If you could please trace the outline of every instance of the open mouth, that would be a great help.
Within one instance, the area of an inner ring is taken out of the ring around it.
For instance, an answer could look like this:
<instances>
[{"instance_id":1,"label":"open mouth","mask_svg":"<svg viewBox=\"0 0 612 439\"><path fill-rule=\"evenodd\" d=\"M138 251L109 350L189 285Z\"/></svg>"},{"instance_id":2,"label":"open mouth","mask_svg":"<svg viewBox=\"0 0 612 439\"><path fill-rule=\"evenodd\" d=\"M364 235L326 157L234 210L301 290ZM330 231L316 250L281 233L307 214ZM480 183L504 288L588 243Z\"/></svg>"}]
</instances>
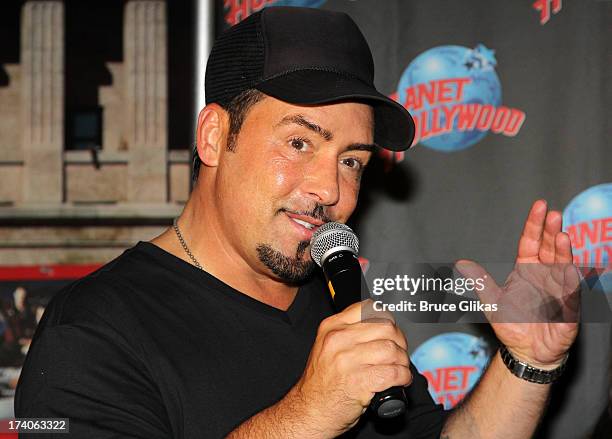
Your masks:
<instances>
[{"instance_id":1,"label":"open mouth","mask_svg":"<svg viewBox=\"0 0 612 439\"><path fill-rule=\"evenodd\" d=\"M310 230L312 230L316 227L317 227L316 225L296 218L291 218L293 221L297 223Z\"/></svg>"},{"instance_id":2,"label":"open mouth","mask_svg":"<svg viewBox=\"0 0 612 439\"><path fill-rule=\"evenodd\" d=\"M289 219L293 221L297 225L299 225L302 230L310 235L320 226L325 222L309 216L290 212L285 212Z\"/></svg>"}]
</instances>

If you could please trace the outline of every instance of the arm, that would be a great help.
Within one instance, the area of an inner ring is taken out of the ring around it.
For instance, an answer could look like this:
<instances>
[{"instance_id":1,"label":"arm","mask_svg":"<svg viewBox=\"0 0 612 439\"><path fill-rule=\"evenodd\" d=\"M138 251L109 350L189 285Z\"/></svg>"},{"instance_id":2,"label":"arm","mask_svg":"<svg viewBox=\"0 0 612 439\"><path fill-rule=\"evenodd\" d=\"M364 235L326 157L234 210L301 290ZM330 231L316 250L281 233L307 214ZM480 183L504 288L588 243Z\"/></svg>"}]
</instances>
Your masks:
<instances>
[{"instance_id":1,"label":"arm","mask_svg":"<svg viewBox=\"0 0 612 439\"><path fill-rule=\"evenodd\" d=\"M148 439L172 437L163 402L137 351L126 338L95 313L85 310L80 301L78 315L74 314L68 319L60 318L62 305L57 299L48 309L36 333L22 371L17 389L15 401L15 417L62 417L69 418L70 435L76 437L98 438L123 437ZM39 434L32 437L44 437Z\"/></svg>"},{"instance_id":2,"label":"arm","mask_svg":"<svg viewBox=\"0 0 612 439\"><path fill-rule=\"evenodd\" d=\"M317 414L309 412L305 399L301 394L300 386L295 386L290 391L281 401L250 418L229 434L227 439L234 439L260 437L273 438L299 438L310 439L330 437L321 424L317 423Z\"/></svg>"},{"instance_id":3,"label":"arm","mask_svg":"<svg viewBox=\"0 0 612 439\"><path fill-rule=\"evenodd\" d=\"M512 374L503 363L498 351L494 356L491 363L476 389L468 396L467 400L454 410L450 416L441 435L441 439L477 438L502 438L506 439L531 438L534 431L544 411L551 385L532 383L517 377Z\"/></svg>"}]
</instances>

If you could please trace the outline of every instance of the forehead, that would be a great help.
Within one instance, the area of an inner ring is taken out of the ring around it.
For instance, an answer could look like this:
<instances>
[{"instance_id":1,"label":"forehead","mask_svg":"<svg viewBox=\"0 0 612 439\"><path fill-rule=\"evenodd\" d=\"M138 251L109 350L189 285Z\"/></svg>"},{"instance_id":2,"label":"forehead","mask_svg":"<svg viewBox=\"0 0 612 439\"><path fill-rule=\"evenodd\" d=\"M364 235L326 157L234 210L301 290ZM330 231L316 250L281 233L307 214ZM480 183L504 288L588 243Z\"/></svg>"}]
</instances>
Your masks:
<instances>
[{"instance_id":1,"label":"forehead","mask_svg":"<svg viewBox=\"0 0 612 439\"><path fill-rule=\"evenodd\" d=\"M372 142L373 137L374 119L373 109L370 105L358 102L338 102L320 105L298 105L285 102L272 97L268 96L253 106L245 122L264 124L272 128L280 129L291 124L283 122L292 121L292 116L299 115L333 133L334 138L343 139L351 138L351 140Z\"/></svg>"}]
</instances>

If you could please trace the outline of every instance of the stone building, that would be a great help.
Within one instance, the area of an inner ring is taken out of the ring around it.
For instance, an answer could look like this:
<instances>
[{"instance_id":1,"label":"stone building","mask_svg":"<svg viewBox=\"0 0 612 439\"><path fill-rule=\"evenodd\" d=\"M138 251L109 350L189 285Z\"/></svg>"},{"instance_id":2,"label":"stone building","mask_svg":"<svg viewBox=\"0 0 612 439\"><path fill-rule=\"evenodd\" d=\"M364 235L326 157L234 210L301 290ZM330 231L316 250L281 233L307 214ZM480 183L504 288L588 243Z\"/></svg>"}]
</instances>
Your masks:
<instances>
[{"instance_id":1,"label":"stone building","mask_svg":"<svg viewBox=\"0 0 612 439\"><path fill-rule=\"evenodd\" d=\"M0 133L0 265L90 264L108 261L139 240L148 240L165 228L180 211L188 195L190 183L190 151L195 113L193 94L194 1L167 2L163 0L29 1L0 2Z\"/></svg>"}]
</instances>

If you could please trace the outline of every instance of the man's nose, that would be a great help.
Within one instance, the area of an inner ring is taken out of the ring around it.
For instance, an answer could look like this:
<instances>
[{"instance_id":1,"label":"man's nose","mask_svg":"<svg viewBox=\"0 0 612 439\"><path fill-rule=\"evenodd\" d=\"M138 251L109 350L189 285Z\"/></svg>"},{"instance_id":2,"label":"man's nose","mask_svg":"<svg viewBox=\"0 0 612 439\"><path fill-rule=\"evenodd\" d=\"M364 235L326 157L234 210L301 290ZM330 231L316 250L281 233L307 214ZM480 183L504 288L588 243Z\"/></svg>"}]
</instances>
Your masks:
<instances>
[{"instance_id":1,"label":"man's nose","mask_svg":"<svg viewBox=\"0 0 612 439\"><path fill-rule=\"evenodd\" d=\"M320 204L328 206L335 205L339 199L339 181L337 157L328 155L312 159L305 171L303 190L311 197L315 199Z\"/></svg>"}]
</instances>

